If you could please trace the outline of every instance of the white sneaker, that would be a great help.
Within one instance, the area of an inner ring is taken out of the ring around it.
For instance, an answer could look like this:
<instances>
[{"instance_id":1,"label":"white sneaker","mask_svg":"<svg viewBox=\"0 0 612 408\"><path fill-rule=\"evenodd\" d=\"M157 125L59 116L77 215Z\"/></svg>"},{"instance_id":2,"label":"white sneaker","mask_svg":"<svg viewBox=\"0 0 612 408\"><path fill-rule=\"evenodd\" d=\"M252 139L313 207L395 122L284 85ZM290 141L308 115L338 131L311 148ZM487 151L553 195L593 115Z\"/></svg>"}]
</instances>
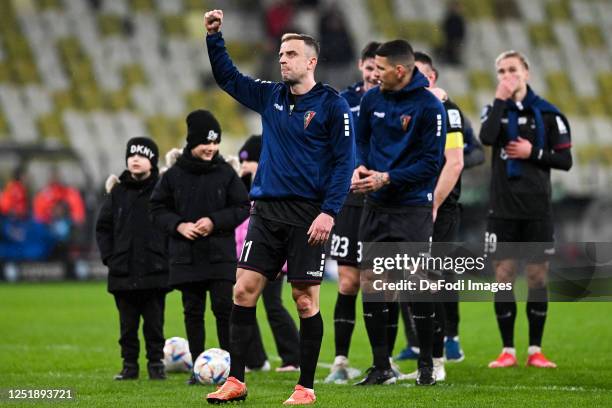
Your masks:
<instances>
[{"instance_id":1,"label":"white sneaker","mask_svg":"<svg viewBox=\"0 0 612 408\"><path fill-rule=\"evenodd\" d=\"M346 367L346 369L348 376L349 379L354 379L358 377L362 374L362 371L356 368L352 367Z\"/></svg>"},{"instance_id":2,"label":"white sneaker","mask_svg":"<svg viewBox=\"0 0 612 408\"><path fill-rule=\"evenodd\" d=\"M399 379L400 379L405 375L401 373L400 368L395 362L394 362L392 357L389 357L389 361L391 369L396 377Z\"/></svg>"},{"instance_id":3,"label":"white sneaker","mask_svg":"<svg viewBox=\"0 0 612 408\"><path fill-rule=\"evenodd\" d=\"M333 364L330 369L330 373L323 382L328 383L345 384L350 380L359 377L361 374L361 370L354 368L349 366L349 360L344 356L336 356Z\"/></svg>"},{"instance_id":4,"label":"white sneaker","mask_svg":"<svg viewBox=\"0 0 612 408\"><path fill-rule=\"evenodd\" d=\"M258 371L267 372L271 370L271 365L269 361L267 359L262 366L258 367L245 367L245 373L253 372Z\"/></svg>"},{"instance_id":5,"label":"white sneaker","mask_svg":"<svg viewBox=\"0 0 612 408\"><path fill-rule=\"evenodd\" d=\"M436 381L445 381L446 377L446 373L444 363L444 358L433 358L433 372ZM417 380L419 372L417 368L417 370L407 374L404 374L398 379L403 380Z\"/></svg>"},{"instance_id":6,"label":"white sneaker","mask_svg":"<svg viewBox=\"0 0 612 408\"><path fill-rule=\"evenodd\" d=\"M324 383L329 383L344 384L348 381L349 377L347 369L348 367L348 361L347 357L343 356L336 356L332 365L330 369L330 374L325 378Z\"/></svg>"},{"instance_id":7,"label":"white sneaker","mask_svg":"<svg viewBox=\"0 0 612 408\"><path fill-rule=\"evenodd\" d=\"M433 373L437 382L445 381L446 377L446 374L444 362L444 358L433 358Z\"/></svg>"},{"instance_id":8,"label":"white sneaker","mask_svg":"<svg viewBox=\"0 0 612 408\"><path fill-rule=\"evenodd\" d=\"M401 380L416 380L418 376L418 369L415 371L410 373L404 374L400 377L398 378Z\"/></svg>"}]
</instances>

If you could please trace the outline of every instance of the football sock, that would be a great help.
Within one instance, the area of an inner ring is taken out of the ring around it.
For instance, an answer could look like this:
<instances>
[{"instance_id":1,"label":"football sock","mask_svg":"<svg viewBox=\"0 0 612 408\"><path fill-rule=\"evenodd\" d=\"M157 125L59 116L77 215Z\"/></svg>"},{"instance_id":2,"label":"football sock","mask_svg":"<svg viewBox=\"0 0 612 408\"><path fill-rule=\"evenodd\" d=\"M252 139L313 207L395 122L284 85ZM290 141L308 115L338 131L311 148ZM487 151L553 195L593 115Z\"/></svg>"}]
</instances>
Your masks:
<instances>
[{"instance_id":1,"label":"football sock","mask_svg":"<svg viewBox=\"0 0 612 408\"><path fill-rule=\"evenodd\" d=\"M513 291L497 291L494 296L494 307L499 329L501 334L503 345L505 347L510 348L514 347L513 337L514 333L514 327L516 315L516 303L514 293Z\"/></svg>"},{"instance_id":2,"label":"football sock","mask_svg":"<svg viewBox=\"0 0 612 408\"><path fill-rule=\"evenodd\" d=\"M382 302L364 302L363 305L364 320L373 355L373 364L376 368L384 370L390 369L388 349L387 334L386 328L388 315L388 311L387 304Z\"/></svg>"},{"instance_id":3,"label":"football sock","mask_svg":"<svg viewBox=\"0 0 612 408\"><path fill-rule=\"evenodd\" d=\"M420 352L418 362L418 367L433 367L432 354L433 342L434 316L435 314L433 302L413 302L413 317L415 322L416 330L420 346Z\"/></svg>"},{"instance_id":4,"label":"football sock","mask_svg":"<svg viewBox=\"0 0 612 408\"><path fill-rule=\"evenodd\" d=\"M446 301L443 303L445 312L445 336L451 338L458 336L459 314L459 303L456 299L452 301ZM457 293L456 298L458 299L457 291L448 291L446 296L450 296L451 292Z\"/></svg>"},{"instance_id":5,"label":"football sock","mask_svg":"<svg viewBox=\"0 0 612 408\"><path fill-rule=\"evenodd\" d=\"M502 350L503 353L506 353L511 354L511 355L516 357L516 349L513 347L504 347Z\"/></svg>"},{"instance_id":6,"label":"football sock","mask_svg":"<svg viewBox=\"0 0 612 408\"><path fill-rule=\"evenodd\" d=\"M526 309L529 325L529 346L541 346L542 339L547 313L548 304L547 299L547 287L542 288L528 289L528 300L526 305Z\"/></svg>"},{"instance_id":7,"label":"football sock","mask_svg":"<svg viewBox=\"0 0 612 408\"><path fill-rule=\"evenodd\" d=\"M408 346L418 349L419 347L418 339L416 333L416 329L413 317L412 315L411 304L410 302L400 302L400 308L403 321L404 324L405 336L408 342Z\"/></svg>"},{"instance_id":8,"label":"football sock","mask_svg":"<svg viewBox=\"0 0 612 408\"><path fill-rule=\"evenodd\" d=\"M335 347L336 347L335 355L338 356L340 355L348 357L349 348L351 339L355 324L356 307L355 307L357 295L346 295L339 293L337 299L334 312Z\"/></svg>"},{"instance_id":9,"label":"football sock","mask_svg":"<svg viewBox=\"0 0 612 408\"><path fill-rule=\"evenodd\" d=\"M444 336L451 338L458 336L459 312L459 294L458 290L452 289L444 290L441 293L445 315L444 332ZM457 282L457 276L454 272L450 272L446 277L447 281Z\"/></svg>"},{"instance_id":10,"label":"football sock","mask_svg":"<svg viewBox=\"0 0 612 408\"><path fill-rule=\"evenodd\" d=\"M398 326L400 305L398 302L387 302L388 312L388 316L386 329L387 331L388 353L389 356L392 356L398 330Z\"/></svg>"},{"instance_id":11,"label":"football sock","mask_svg":"<svg viewBox=\"0 0 612 408\"><path fill-rule=\"evenodd\" d=\"M248 350L255 328L256 320L256 307L245 307L233 304L232 312L230 318L230 350L231 366L229 376L232 376L244 383L245 377L245 368Z\"/></svg>"},{"instance_id":12,"label":"football sock","mask_svg":"<svg viewBox=\"0 0 612 408\"><path fill-rule=\"evenodd\" d=\"M445 312L444 303L440 302L436 302L435 305L434 330L433 335L433 345L432 354L433 358L442 358L444 351L444 343L445 321Z\"/></svg>"},{"instance_id":13,"label":"football sock","mask_svg":"<svg viewBox=\"0 0 612 408\"><path fill-rule=\"evenodd\" d=\"M319 311L314 316L306 318L300 318L300 375L298 383L306 388L312 389L314 385L314 377L320 351L323 335L323 320Z\"/></svg>"},{"instance_id":14,"label":"football sock","mask_svg":"<svg viewBox=\"0 0 612 408\"><path fill-rule=\"evenodd\" d=\"M541 347L537 346L529 346L528 349L528 355L533 355L533 354L541 352Z\"/></svg>"}]
</instances>

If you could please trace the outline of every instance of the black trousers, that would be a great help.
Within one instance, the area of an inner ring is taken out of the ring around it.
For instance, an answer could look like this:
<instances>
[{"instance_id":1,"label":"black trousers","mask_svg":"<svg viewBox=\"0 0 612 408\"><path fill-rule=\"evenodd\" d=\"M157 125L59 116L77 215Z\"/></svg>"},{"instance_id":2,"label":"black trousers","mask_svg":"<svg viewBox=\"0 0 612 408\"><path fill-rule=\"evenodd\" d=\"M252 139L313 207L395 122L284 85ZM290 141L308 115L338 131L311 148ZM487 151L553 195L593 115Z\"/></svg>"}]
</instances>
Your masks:
<instances>
[{"instance_id":1,"label":"black trousers","mask_svg":"<svg viewBox=\"0 0 612 408\"><path fill-rule=\"evenodd\" d=\"M158 364L163 358L163 349L165 341L163 330L166 291L156 290L135 290L131 291L118 291L113 293L120 318L120 334L119 343L121 347L121 355L125 363L137 365L140 347L138 336L140 317L143 317L143 331L146 349L146 356L149 362Z\"/></svg>"},{"instance_id":2,"label":"black trousers","mask_svg":"<svg viewBox=\"0 0 612 408\"><path fill-rule=\"evenodd\" d=\"M209 281L197 282L179 285L178 288L182 294L182 300L184 316L184 322L188 341L193 362L205 349L205 326L204 321L206 297L206 292L210 292L211 303L211 307L216 320L217 333L220 349L229 350L229 320L233 302L232 298L233 292L233 282L226 280L211 280Z\"/></svg>"},{"instance_id":3,"label":"black trousers","mask_svg":"<svg viewBox=\"0 0 612 408\"><path fill-rule=\"evenodd\" d=\"M271 328L278 353L282 361L281 365L291 365L300 366L299 349L299 336L296 324L285 307L282 302L282 292L284 277L273 281L269 281L263 291L262 296L269 324ZM262 341L258 324L256 330L253 336L253 340L249 348L247 362L248 367L261 367L267 359L267 356Z\"/></svg>"}]
</instances>

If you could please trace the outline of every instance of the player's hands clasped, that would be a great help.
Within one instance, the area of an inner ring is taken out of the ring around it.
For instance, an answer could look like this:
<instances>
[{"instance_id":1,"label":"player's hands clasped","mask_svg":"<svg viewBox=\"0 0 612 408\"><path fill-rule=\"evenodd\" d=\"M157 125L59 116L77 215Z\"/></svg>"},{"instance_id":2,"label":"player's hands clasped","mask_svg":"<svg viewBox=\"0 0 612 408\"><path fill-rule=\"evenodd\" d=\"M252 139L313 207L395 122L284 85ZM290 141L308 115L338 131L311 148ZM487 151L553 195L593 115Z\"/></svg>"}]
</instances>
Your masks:
<instances>
[{"instance_id":1,"label":"player's hands clasped","mask_svg":"<svg viewBox=\"0 0 612 408\"><path fill-rule=\"evenodd\" d=\"M351 183L351 189L353 184L361 179L371 175L372 171L367 169L365 166L361 165L355 169L352 176Z\"/></svg>"},{"instance_id":2,"label":"player's hands clasped","mask_svg":"<svg viewBox=\"0 0 612 408\"><path fill-rule=\"evenodd\" d=\"M364 170L359 171L360 179L351 183L351 190L356 193L366 193L373 192L378 190L384 186L390 183L390 179L388 173L379 172L371 170L367 170L364 166ZM359 168L354 171L356 172L361 168Z\"/></svg>"},{"instance_id":3,"label":"player's hands clasped","mask_svg":"<svg viewBox=\"0 0 612 408\"><path fill-rule=\"evenodd\" d=\"M307 232L309 236L308 244L312 246L323 245L328 239L330 235L332 229L334 225L334 221L333 217L325 213L321 213L315 219Z\"/></svg>"},{"instance_id":4,"label":"player's hands clasped","mask_svg":"<svg viewBox=\"0 0 612 408\"><path fill-rule=\"evenodd\" d=\"M204 24L208 34L213 34L219 32L221 29L223 18L223 11L216 9L211 11L206 12L204 16Z\"/></svg>"}]
</instances>

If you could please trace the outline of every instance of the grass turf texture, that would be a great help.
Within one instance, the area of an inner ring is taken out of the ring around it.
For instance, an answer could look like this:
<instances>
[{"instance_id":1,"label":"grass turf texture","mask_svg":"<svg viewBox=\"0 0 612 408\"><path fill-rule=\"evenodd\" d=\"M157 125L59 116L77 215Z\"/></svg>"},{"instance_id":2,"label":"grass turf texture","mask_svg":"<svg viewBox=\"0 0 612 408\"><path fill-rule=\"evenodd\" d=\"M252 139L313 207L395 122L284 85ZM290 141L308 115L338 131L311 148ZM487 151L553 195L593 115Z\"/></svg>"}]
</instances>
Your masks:
<instances>
[{"instance_id":1,"label":"grass turf texture","mask_svg":"<svg viewBox=\"0 0 612 408\"><path fill-rule=\"evenodd\" d=\"M416 388L411 381L389 386L359 387L321 384L329 370L320 366L316 374L317 405L322 407L489 406L612 406L612 356L610 352L612 303L555 303L550 305L544 343L546 354L560 366L556 370L526 368L527 326L523 303L519 304L516 331L516 343L520 367L508 369L487 369L487 363L498 355L501 347L491 303L461 303L461 342L467 357L463 363L447 364L448 380L432 388ZM141 333L141 379L128 382L116 382L111 379L120 369L121 363L117 341L119 329L118 316L112 296L106 293L104 283L0 284L0 388L5 398L7 388L71 388L76 395L73 401L53 402L54 406L119 407L165 407L206 406L205 396L214 386L185 386L186 374L171 374L166 382L148 381ZM250 394L244 406L260 407L279 406L290 394L299 374L270 372L246 374ZM334 356L333 333L333 311L336 294L335 283L323 283L321 307L326 325L320 363L331 363ZM356 325L350 351L351 364L363 370L371 364L371 355L359 304ZM165 335L186 337L183 326L180 294L175 291L167 296ZM257 312L268 353L274 368L279 362L261 302ZM207 348L218 346L212 313L207 309ZM284 293L285 303L296 317L287 284ZM416 363L410 361L399 364L404 372L413 371ZM31 404L22 400L18 402L3 399L1 406ZM395 351L405 346L401 327ZM38 400L36 406L51 404Z\"/></svg>"}]
</instances>

